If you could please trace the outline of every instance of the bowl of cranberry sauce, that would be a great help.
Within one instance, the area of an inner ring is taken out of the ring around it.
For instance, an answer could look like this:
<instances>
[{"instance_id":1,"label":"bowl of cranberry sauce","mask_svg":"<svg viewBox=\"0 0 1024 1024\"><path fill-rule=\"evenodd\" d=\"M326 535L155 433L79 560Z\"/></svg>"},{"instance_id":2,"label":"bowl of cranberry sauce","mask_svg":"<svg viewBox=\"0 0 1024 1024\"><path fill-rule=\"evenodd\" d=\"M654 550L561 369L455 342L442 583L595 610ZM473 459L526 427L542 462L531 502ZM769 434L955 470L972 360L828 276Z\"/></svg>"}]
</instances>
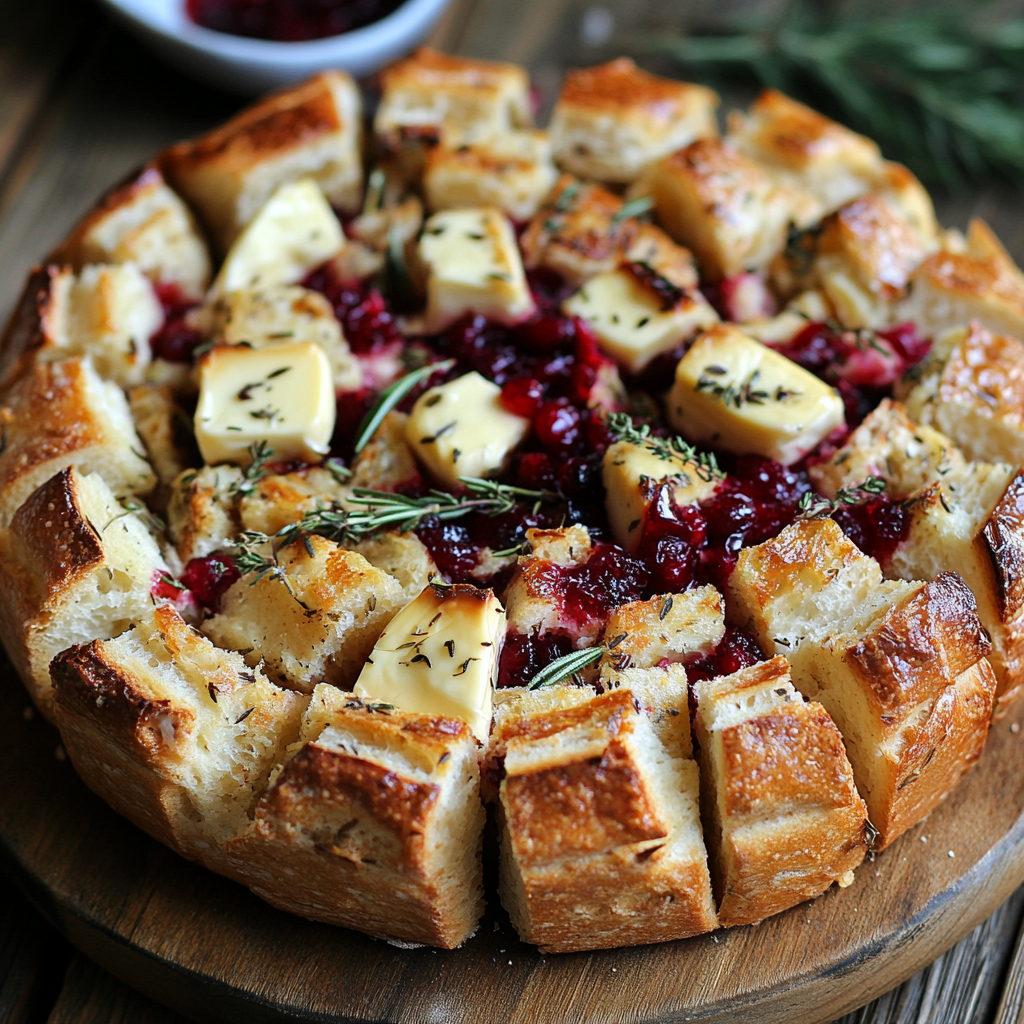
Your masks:
<instances>
[{"instance_id":1,"label":"bowl of cranberry sauce","mask_svg":"<svg viewBox=\"0 0 1024 1024\"><path fill-rule=\"evenodd\" d=\"M423 42L452 0L102 0L111 13L171 64L190 75L215 86L248 95L296 82L325 69L341 68L358 77L369 75Z\"/></svg>"}]
</instances>

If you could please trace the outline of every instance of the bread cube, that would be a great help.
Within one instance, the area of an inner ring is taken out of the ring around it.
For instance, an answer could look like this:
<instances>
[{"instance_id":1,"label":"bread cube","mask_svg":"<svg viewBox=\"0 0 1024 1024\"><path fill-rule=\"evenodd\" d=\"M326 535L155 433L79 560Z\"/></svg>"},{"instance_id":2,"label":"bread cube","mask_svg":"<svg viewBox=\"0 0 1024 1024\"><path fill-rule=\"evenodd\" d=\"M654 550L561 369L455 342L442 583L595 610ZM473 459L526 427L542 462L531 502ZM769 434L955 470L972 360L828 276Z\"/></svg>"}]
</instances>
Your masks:
<instances>
[{"instance_id":1,"label":"bread cube","mask_svg":"<svg viewBox=\"0 0 1024 1024\"><path fill-rule=\"evenodd\" d=\"M812 194L820 205L820 212L824 214L837 209L870 189L882 171L883 161L876 143L773 89L765 89L746 114L736 111L729 115L727 139L747 156L769 167L777 177Z\"/></svg>"},{"instance_id":2,"label":"bread cube","mask_svg":"<svg viewBox=\"0 0 1024 1024\"><path fill-rule=\"evenodd\" d=\"M557 272L572 286L578 287L597 274L615 269L637 236L641 226L635 218L616 218L623 206L623 200L599 185L581 182L568 175L563 175L522 236L520 241L525 266L530 269L543 268Z\"/></svg>"},{"instance_id":3,"label":"bread cube","mask_svg":"<svg viewBox=\"0 0 1024 1024\"><path fill-rule=\"evenodd\" d=\"M712 822L707 837L720 925L727 927L753 923L819 895L834 883L848 886L868 847L867 809L854 784L853 772L837 727L820 704L805 701L792 685L787 660L776 658L729 675L696 684L697 708L694 726L700 750L702 802Z\"/></svg>"},{"instance_id":4,"label":"bread cube","mask_svg":"<svg viewBox=\"0 0 1024 1024\"><path fill-rule=\"evenodd\" d=\"M176 852L224 874L235 875L224 853L225 842L251 828L252 807L266 786L272 769L283 759L286 747L296 739L308 697L277 688L257 669L248 668L240 656L219 649L184 622L173 608L164 604L120 638L73 647L57 656L52 665L55 715L65 748L80 777L110 806Z\"/></svg>"},{"instance_id":5,"label":"bread cube","mask_svg":"<svg viewBox=\"0 0 1024 1024\"><path fill-rule=\"evenodd\" d=\"M328 469L312 466L286 473L270 473L237 489L235 495L238 516L242 529L272 535L292 524L300 521L307 512L330 508L334 505L343 503L350 493L350 488Z\"/></svg>"},{"instance_id":6,"label":"bread cube","mask_svg":"<svg viewBox=\"0 0 1024 1024\"><path fill-rule=\"evenodd\" d=\"M415 491L422 479L412 448L407 439L409 417L404 413L393 411L386 416L369 442L352 462L352 487L389 491L406 490Z\"/></svg>"},{"instance_id":7,"label":"bread cube","mask_svg":"<svg viewBox=\"0 0 1024 1024\"><path fill-rule=\"evenodd\" d=\"M656 357L673 350L699 331L718 323L718 314L697 291L689 292L683 290L645 264L627 262L615 270L604 272L591 279L576 293L563 303L564 313L586 320L596 335L601 349L631 373L639 373Z\"/></svg>"},{"instance_id":8,"label":"bread cube","mask_svg":"<svg viewBox=\"0 0 1024 1024\"><path fill-rule=\"evenodd\" d=\"M243 346L215 346L200 360L200 391L194 420L196 441L206 464L232 462L246 467L252 460L252 446L266 441L279 461L319 462L328 451L337 415L330 363L322 348L314 342L276 343L254 349Z\"/></svg>"},{"instance_id":9,"label":"bread cube","mask_svg":"<svg viewBox=\"0 0 1024 1024\"><path fill-rule=\"evenodd\" d=\"M481 839L485 816L479 793L478 747L467 725L454 719L404 713L379 703L362 701L327 684L314 690L298 746L257 806L255 829L229 846L236 875L260 897L288 912L365 932L387 940L455 948L474 932L483 909Z\"/></svg>"},{"instance_id":10,"label":"bread cube","mask_svg":"<svg viewBox=\"0 0 1024 1024\"><path fill-rule=\"evenodd\" d=\"M823 222L817 241L817 256L814 269L821 289L831 303L841 324L849 328L883 328L893 323L895 305L905 292L911 272L926 256L914 228L896 209L880 196L868 193L847 204Z\"/></svg>"},{"instance_id":11,"label":"bread cube","mask_svg":"<svg viewBox=\"0 0 1024 1024\"><path fill-rule=\"evenodd\" d=\"M259 290L275 286L297 284L313 269L338 255L346 244L341 225L316 182L308 177L281 185L268 199L236 238L226 255L211 290L212 297L219 298L240 290Z\"/></svg>"},{"instance_id":12,"label":"bread cube","mask_svg":"<svg viewBox=\"0 0 1024 1024\"><path fill-rule=\"evenodd\" d=\"M398 580L403 589L403 599L408 602L413 600L425 589L432 578L441 575L428 549L414 532L403 533L393 530L368 538L353 547L372 565Z\"/></svg>"},{"instance_id":13,"label":"bread cube","mask_svg":"<svg viewBox=\"0 0 1024 1024\"><path fill-rule=\"evenodd\" d=\"M900 391L912 420L937 429L950 437L968 458L1004 462L1017 466L1024 464L1024 343L1013 337L996 334L975 323L954 329L937 338L928 357L905 382Z\"/></svg>"},{"instance_id":14,"label":"bread cube","mask_svg":"<svg viewBox=\"0 0 1024 1024\"><path fill-rule=\"evenodd\" d=\"M736 453L762 455L787 465L799 460L845 421L843 402L836 391L791 360L746 335L730 323L713 327L698 338L677 365L674 384L666 400L666 413L670 424L694 444L704 443Z\"/></svg>"},{"instance_id":15,"label":"bread cube","mask_svg":"<svg viewBox=\"0 0 1024 1024\"><path fill-rule=\"evenodd\" d=\"M993 648L979 619L975 599L958 574L944 571L929 583L882 582L878 564L858 551L829 519L792 524L775 539L742 551L730 582L729 616L752 631L766 652L787 652L795 684L807 699L819 701L841 730L857 785L878 835L874 845L882 849L928 814L979 756L992 714L997 682L987 656Z\"/></svg>"},{"instance_id":16,"label":"bread cube","mask_svg":"<svg viewBox=\"0 0 1024 1024\"><path fill-rule=\"evenodd\" d=\"M539 945L542 952L562 952L665 941L707 932L717 926L698 808L698 773L694 762L667 749L628 689L620 688L580 703L559 700L539 709L533 694L524 690L521 704L505 697L488 752L489 762L505 771L499 790L499 824L501 831L500 896L522 940ZM685 681L676 694L677 715L670 719L688 733Z\"/></svg>"},{"instance_id":17,"label":"bread cube","mask_svg":"<svg viewBox=\"0 0 1024 1024\"><path fill-rule=\"evenodd\" d=\"M440 142L451 148L493 140L516 128L530 127L533 123L529 92L529 80L525 69L513 64L483 61L445 55L422 46L408 57L385 68L381 74L382 98L374 120L374 130L382 150L393 156L410 155L421 158L424 150Z\"/></svg>"},{"instance_id":18,"label":"bread cube","mask_svg":"<svg viewBox=\"0 0 1024 1024\"><path fill-rule=\"evenodd\" d=\"M4 397L0 415L4 443L0 452L0 526L9 524L15 512L38 486L72 464L83 474L98 472L116 496L149 493L156 481L133 424L127 400L119 387L100 378L89 357L35 363Z\"/></svg>"},{"instance_id":19,"label":"bread cube","mask_svg":"<svg viewBox=\"0 0 1024 1024\"><path fill-rule=\"evenodd\" d=\"M714 282L745 271L762 271L784 249L790 224L803 225L816 219L819 207L814 199L792 186L774 180L760 165L718 138L698 140L658 162L651 170L648 185L654 199L658 223L677 241L694 251L704 275Z\"/></svg>"},{"instance_id":20,"label":"bread cube","mask_svg":"<svg viewBox=\"0 0 1024 1024\"><path fill-rule=\"evenodd\" d=\"M465 584L450 585L432 582L388 623L362 668L353 690L356 696L375 701L384 701L408 712L455 717L466 722L480 742L486 742L491 722L491 696L495 685L506 623L504 610L492 591Z\"/></svg>"},{"instance_id":21,"label":"bread cube","mask_svg":"<svg viewBox=\"0 0 1024 1024\"><path fill-rule=\"evenodd\" d=\"M204 632L219 646L242 652L251 665L263 664L264 671L277 683L309 694L320 681L350 689L385 626L402 606L402 585L368 563L362 556L316 535L308 535L278 551L275 565L269 572L245 575L224 594L220 612L202 624Z\"/></svg>"},{"instance_id":22,"label":"bread cube","mask_svg":"<svg viewBox=\"0 0 1024 1024\"><path fill-rule=\"evenodd\" d=\"M211 312L211 333L216 343L224 345L248 345L255 349L269 344L314 342L322 348L331 365L333 386L337 390L357 390L363 382L359 361L353 356L329 301L320 293L294 285L280 285L260 290L245 289L230 293L214 303Z\"/></svg>"},{"instance_id":23,"label":"bread cube","mask_svg":"<svg viewBox=\"0 0 1024 1024\"><path fill-rule=\"evenodd\" d=\"M705 469L692 462L685 463L680 460L665 460L645 446L619 440L608 447L603 458L602 478L605 489L605 505L612 534L616 542L635 554L642 539L644 518L661 485L667 482L671 485L672 500L679 505L695 504L710 496L719 482Z\"/></svg>"},{"instance_id":24,"label":"bread cube","mask_svg":"<svg viewBox=\"0 0 1024 1024\"><path fill-rule=\"evenodd\" d=\"M513 324L529 317L535 308L526 280L513 228L503 213L491 207L437 212L427 220L419 243L418 258L426 270L427 307L425 328L428 333L439 332L469 312L477 313L502 323Z\"/></svg>"},{"instance_id":25,"label":"bread cube","mask_svg":"<svg viewBox=\"0 0 1024 1024\"><path fill-rule=\"evenodd\" d=\"M883 161L880 173L872 185L872 191L896 208L915 233L918 244L927 254L940 248L941 233L930 194L912 172L902 165L889 161Z\"/></svg>"},{"instance_id":26,"label":"bread cube","mask_svg":"<svg viewBox=\"0 0 1024 1024\"><path fill-rule=\"evenodd\" d=\"M315 180L331 204L348 213L356 212L361 201L363 182L361 147L361 96L352 78L342 71L329 71L262 99L221 126L199 138L173 146L162 154L158 163L173 185L198 212L222 255L280 185L308 176Z\"/></svg>"},{"instance_id":27,"label":"bread cube","mask_svg":"<svg viewBox=\"0 0 1024 1024\"><path fill-rule=\"evenodd\" d=\"M453 147L437 146L427 153L423 187L428 207L433 211L473 207L495 207L514 220L524 221L532 217L555 183L557 173L551 158L551 144L545 131L506 131L487 142Z\"/></svg>"},{"instance_id":28,"label":"bread cube","mask_svg":"<svg viewBox=\"0 0 1024 1024\"><path fill-rule=\"evenodd\" d=\"M195 301L202 299L210 280L211 264L209 253L191 212L179 196L169 187L157 166L149 165L110 192L92 211L85 216L51 256L51 262L72 264L74 271L80 271L88 264L134 264L156 284L174 289L181 299Z\"/></svg>"},{"instance_id":29,"label":"bread cube","mask_svg":"<svg viewBox=\"0 0 1024 1024\"><path fill-rule=\"evenodd\" d=\"M114 637L151 612L154 602L150 592L155 578L167 568L157 545L141 519L121 506L99 474L83 475L73 467L62 470L38 488L17 511L8 527L0 531L0 622L7 651L29 689L35 703L50 721L53 717L49 664L55 655L74 644Z\"/></svg>"},{"instance_id":30,"label":"bread cube","mask_svg":"<svg viewBox=\"0 0 1024 1024\"><path fill-rule=\"evenodd\" d=\"M974 218L970 224L966 240L948 232L943 248L923 261L912 276L909 294L898 308L897 319L913 321L923 335L934 335L954 326L974 321L996 334L1024 337L1024 276L986 222Z\"/></svg>"},{"instance_id":31,"label":"bread cube","mask_svg":"<svg viewBox=\"0 0 1024 1024\"><path fill-rule=\"evenodd\" d=\"M437 482L449 489L458 488L460 477L484 478L500 474L514 450L530 432L530 420L506 410L501 401L501 388L474 371L457 379L429 389L417 400L407 421L406 436L409 446L422 465Z\"/></svg>"},{"instance_id":32,"label":"bread cube","mask_svg":"<svg viewBox=\"0 0 1024 1024\"><path fill-rule=\"evenodd\" d=\"M625 261L662 278L677 289L698 294L699 277L693 255L689 250L673 241L662 229L649 222L636 222L628 231L629 243L625 250Z\"/></svg>"},{"instance_id":33,"label":"bread cube","mask_svg":"<svg viewBox=\"0 0 1024 1024\"><path fill-rule=\"evenodd\" d=\"M236 466L222 465L213 467L205 466L197 470L189 469L180 474L172 484L167 511L168 533L175 546L182 563L228 548L242 528L238 512L238 500L241 495L240 487L244 478L241 470Z\"/></svg>"},{"instance_id":34,"label":"bread cube","mask_svg":"<svg viewBox=\"0 0 1024 1024\"><path fill-rule=\"evenodd\" d=\"M650 164L700 138L718 135L715 112L720 100L713 91L703 86L654 76L637 67L631 59L623 57L599 66L568 70L552 116L551 131L556 160L565 170L580 177L610 183L634 182Z\"/></svg>"},{"instance_id":35,"label":"bread cube","mask_svg":"<svg viewBox=\"0 0 1024 1024\"><path fill-rule=\"evenodd\" d=\"M603 676L607 679L630 668L643 669L662 668L669 664L681 662L690 655L706 655L712 652L725 634L723 598L713 586L707 585L683 593L659 595L645 601L631 602L613 609L608 618L605 633L606 652L602 661Z\"/></svg>"},{"instance_id":36,"label":"bread cube","mask_svg":"<svg viewBox=\"0 0 1024 1024\"><path fill-rule=\"evenodd\" d=\"M131 389L128 393L129 406L135 426L159 482L169 487L174 481L193 461L194 442L191 432L191 426L185 413L175 402L170 387L146 385Z\"/></svg>"}]
</instances>

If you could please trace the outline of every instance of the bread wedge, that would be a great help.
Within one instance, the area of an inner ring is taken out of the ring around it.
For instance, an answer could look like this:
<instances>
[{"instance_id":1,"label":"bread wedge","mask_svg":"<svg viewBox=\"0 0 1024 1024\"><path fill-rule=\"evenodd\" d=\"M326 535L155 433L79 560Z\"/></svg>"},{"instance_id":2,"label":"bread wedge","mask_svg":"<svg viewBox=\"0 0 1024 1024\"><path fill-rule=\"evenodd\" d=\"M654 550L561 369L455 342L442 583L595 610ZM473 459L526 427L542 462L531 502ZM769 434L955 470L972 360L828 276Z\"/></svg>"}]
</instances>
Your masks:
<instances>
[{"instance_id":1,"label":"bread wedge","mask_svg":"<svg viewBox=\"0 0 1024 1024\"><path fill-rule=\"evenodd\" d=\"M793 681L807 699L819 701L841 730L859 791L867 806L880 850L932 810L978 758L991 720L997 682L987 658L992 645L979 619L975 599L961 577L946 571L930 582L883 581L879 564L861 553L830 518L793 523L775 539L742 551L730 581L727 608L732 621L753 631L767 655L785 655L791 662Z\"/></svg>"},{"instance_id":2,"label":"bread wedge","mask_svg":"<svg viewBox=\"0 0 1024 1024\"><path fill-rule=\"evenodd\" d=\"M172 607L164 605L116 639L75 646L57 656L51 665L55 715L65 748L80 777L115 810L182 855L222 873L235 874L225 855L225 843L251 827L251 815L275 765L283 759L287 745L296 739L308 697L276 687L257 669L250 669L240 656L217 648L183 621Z\"/></svg>"},{"instance_id":3,"label":"bread wedge","mask_svg":"<svg viewBox=\"0 0 1024 1024\"><path fill-rule=\"evenodd\" d=\"M853 773L838 729L821 704L805 701L792 685L787 659L779 657L726 676L696 683L695 737L700 751L702 802L720 925L727 927L753 923L821 894L834 883L848 886L868 847L867 809L854 784Z\"/></svg>"},{"instance_id":4,"label":"bread wedge","mask_svg":"<svg viewBox=\"0 0 1024 1024\"><path fill-rule=\"evenodd\" d=\"M543 952L565 952L672 940L706 932L717 926L699 817L697 766L679 751L689 744L681 739L668 750L628 689L623 687L583 701L568 687L569 699L544 700L528 690L502 693L488 754L491 773L500 776L498 815L501 832L500 896L522 940L539 945ZM680 733L689 733L685 679L676 691L676 716L671 718Z\"/></svg>"},{"instance_id":5,"label":"bread wedge","mask_svg":"<svg viewBox=\"0 0 1024 1024\"><path fill-rule=\"evenodd\" d=\"M412 943L451 948L461 945L475 930L483 907L481 848L484 812L479 793L478 746L466 724L456 719L403 713L387 705L363 701L326 684L314 689L298 742L256 808L255 828L228 847L235 874L260 897L288 912L362 931L398 944Z\"/></svg>"}]
</instances>

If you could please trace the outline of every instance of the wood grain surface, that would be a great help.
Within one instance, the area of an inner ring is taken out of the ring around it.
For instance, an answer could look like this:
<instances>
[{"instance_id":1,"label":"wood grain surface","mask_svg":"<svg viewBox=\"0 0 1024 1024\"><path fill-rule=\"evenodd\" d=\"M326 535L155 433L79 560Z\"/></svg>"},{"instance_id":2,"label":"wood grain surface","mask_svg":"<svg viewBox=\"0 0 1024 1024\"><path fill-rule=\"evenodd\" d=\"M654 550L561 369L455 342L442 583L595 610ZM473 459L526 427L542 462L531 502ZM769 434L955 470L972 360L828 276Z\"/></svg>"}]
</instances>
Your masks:
<instances>
[{"instance_id":1,"label":"wood grain surface","mask_svg":"<svg viewBox=\"0 0 1024 1024\"><path fill-rule=\"evenodd\" d=\"M493 894L479 933L459 951L402 950L345 930L307 922L271 909L245 890L179 858L116 815L85 789L61 754L58 734L35 714L26 720L27 697L6 665L0 695L0 777L19 781L0 790L0 855L64 933L103 967L179 1011L204 1021L271 1021L295 1014L314 1021L561 1022L671 1022L689 1020L765 1024L826 1021L893 987L955 943L1000 905L1024 879L1024 738L1011 719L995 727L980 764L928 820L860 869L853 885L762 923L685 942L547 958L517 941Z\"/></svg>"},{"instance_id":2,"label":"wood grain surface","mask_svg":"<svg viewBox=\"0 0 1024 1024\"><path fill-rule=\"evenodd\" d=\"M1021 759L1019 739L1004 722L978 772L928 822L860 872L855 886L761 926L693 943L565 958L542 958L510 937L502 914L492 913L464 957L429 951L399 952L369 940L278 914L238 887L181 861L116 817L81 786L68 765L56 759L58 737L45 723L20 718L27 701L6 665L0 667L0 732L8 789L0 807L1 856L51 920L122 979L199 1020L277 1019L273 1006L313 1006L317 1019L601 1021L713 1019L803 1022L831 1019L905 979L999 905L1021 875ZM166 143L222 121L240 101L201 89L156 63L134 40L107 25L89 0L0 0L0 316L5 317L26 272L107 186ZM655 0L603 0L615 33L596 44L589 0L455 0L433 40L447 51L525 62L549 110L565 66L595 62L628 49L632 32L669 21L722 19L749 5L737 0L666 5ZM130 990L82 957L72 959L33 912L8 890L0 893L0 1021L166 1024L182 1018ZM988 1024L998 1001L1024 904L1019 896L910 981L843 1019L843 1024ZM1018 192L995 187L960 197L938 197L941 220L960 227L975 214L990 220L1019 261L1024 260L1024 219ZM1018 1020L1024 989L1024 956L1018 948L998 1012L999 1024ZM767 984L775 1010L761 1002L739 1014L728 1001L750 999L752 980ZM65 979L55 1006L40 1009L41 980ZM813 987L794 990L819 964L824 973ZM241 1011L229 983L246 978ZM987 853L984 843L998 832L1002 842Z\"/></svg>"}]
</instances>

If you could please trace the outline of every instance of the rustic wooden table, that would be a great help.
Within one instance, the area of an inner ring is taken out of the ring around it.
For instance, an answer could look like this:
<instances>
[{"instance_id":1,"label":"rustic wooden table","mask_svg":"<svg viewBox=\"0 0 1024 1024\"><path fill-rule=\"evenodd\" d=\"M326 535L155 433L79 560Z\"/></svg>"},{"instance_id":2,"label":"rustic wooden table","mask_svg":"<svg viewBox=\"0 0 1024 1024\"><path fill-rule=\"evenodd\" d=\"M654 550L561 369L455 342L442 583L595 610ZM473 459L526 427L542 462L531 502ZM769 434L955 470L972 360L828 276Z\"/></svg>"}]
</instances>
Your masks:
<instances>
[{"instance_id":1,"label":"rustic wooden table","mask_svg":"<svg viewBox=\"0 0 1024 1024\"><path fill-rule=\"evenodd\" d=\"M214 125L239 107L241 100L199 87L168 69L110 23L90 0L0 0L0 318L5 318L29 266L63 236L96 195L162 145ZM677 23L726 18L745 5L744 0L692 0L667 7L656 0L455 0L432 41L442 49L474 56L512 60L527 65L548 106L566 65L592 63L628 48L628 33L673 19ZM181 1018L111 978L73 949L0 876L0 1023L99 1024L168 1024ZM993 916L931 966L880 999L843 1019L842 1024L1013 1024L1024 1019L1024 952L1016 948L1024 911L1024 887ZM971 215L982 215L994 226L1019 261L1024 261L1024 217L1018 193L993 186L968 197L940 199L939 212L944 223L963 227Z\"/></svg>"}]
</instances>

